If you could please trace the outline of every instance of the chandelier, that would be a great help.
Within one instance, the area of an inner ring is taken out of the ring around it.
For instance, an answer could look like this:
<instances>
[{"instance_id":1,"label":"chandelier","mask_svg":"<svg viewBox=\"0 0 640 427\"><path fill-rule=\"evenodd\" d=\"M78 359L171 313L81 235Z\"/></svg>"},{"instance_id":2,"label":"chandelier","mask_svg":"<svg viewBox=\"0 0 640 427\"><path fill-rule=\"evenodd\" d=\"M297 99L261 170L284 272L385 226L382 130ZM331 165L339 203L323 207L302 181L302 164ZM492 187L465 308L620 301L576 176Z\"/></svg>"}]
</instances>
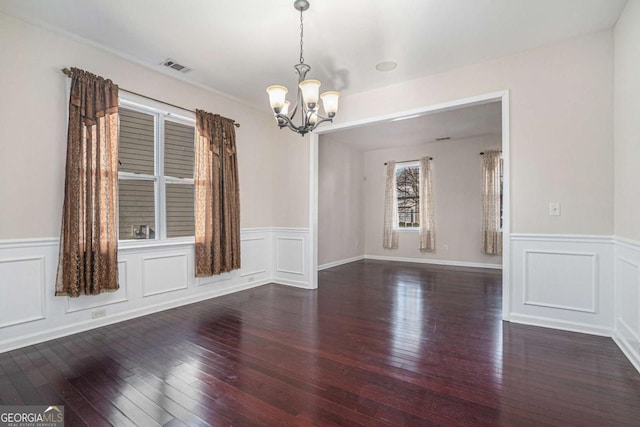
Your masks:
<instances>
[{"instance_id":1,"label":"chandelier","mask_svg":"<svg viewBox=\"0 0 640 427\"><path fill-rule=\"evenodd\" d=\"M311 79L307 80L306 76L312 67L304 63L303 52L303 12L309 8L309 2L305 0L296 0L293 7L300 12L300 54L299 63L293 67L298 77L298 86L296 103L291 110L291 103L285 98L289 89L280 85L272 85L267 88L271 107L280 128L287 127L303 136L307 133L312 131L320 124L324 122L332 122L337 112L340 93L335 91L325 92L319 95L320 81ZM319 97L321 99L327 118L319 115ZM300 125L294 124L294 119L298 112Z\"/></svg>"}]
</instances>

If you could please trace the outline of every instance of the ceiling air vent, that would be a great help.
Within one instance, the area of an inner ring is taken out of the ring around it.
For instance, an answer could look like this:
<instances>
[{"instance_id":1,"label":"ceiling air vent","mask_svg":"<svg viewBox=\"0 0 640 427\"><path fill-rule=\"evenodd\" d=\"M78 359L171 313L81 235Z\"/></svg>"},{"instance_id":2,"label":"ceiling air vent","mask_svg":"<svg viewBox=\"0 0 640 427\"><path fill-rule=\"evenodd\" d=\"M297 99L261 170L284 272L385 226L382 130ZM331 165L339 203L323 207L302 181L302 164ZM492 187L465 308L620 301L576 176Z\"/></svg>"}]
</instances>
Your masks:
<instances>
[{"instance_id":1,"label":"ceiling air vent","mask_svg":"<svg viewBox=\"0 0 640 427\"><path fill-rule=\"evenodd\" d=\"M448 136L446 137L435 138L436 141L444 141L449 140L452 138Z\"/></svg>"},{"instance_id":2,"label":"ceiling air vent","mask_svg":"<svg viewBox=\"0 0 640 427\"><path fill-rule=\"evenodd\" d=\"M164 66L177 71L184 73L191 71L191 68L189 68L185 66L178 63L172 59L168 58L161 64L164 65Z\"/></svg>"}]
</instances>

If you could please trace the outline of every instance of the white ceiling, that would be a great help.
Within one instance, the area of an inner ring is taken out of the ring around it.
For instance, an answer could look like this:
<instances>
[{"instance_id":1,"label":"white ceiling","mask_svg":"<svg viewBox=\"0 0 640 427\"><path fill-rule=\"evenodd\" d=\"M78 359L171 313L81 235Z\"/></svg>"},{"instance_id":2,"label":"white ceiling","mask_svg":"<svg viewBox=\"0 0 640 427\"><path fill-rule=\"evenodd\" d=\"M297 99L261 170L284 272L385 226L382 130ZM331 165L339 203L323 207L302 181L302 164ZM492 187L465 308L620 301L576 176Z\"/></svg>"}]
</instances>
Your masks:
<instances>
[{"instance_id":1,"label":"white ceiling","mask_svg":"<svg viewBox=\"0 0 640 427\"><path fill-rule=\"evenodd\" d=\"M488 135L493 135L500 140L501 132L501 102L492 102L427 114L402 120L380 122L361 127L346 129L320 135L322 142L332 141L342 143L360 151L365 151L412 146L435 142L437 138L448 137L452 138L447 142Z\"/></svg>"},{"instance_id":2,"label":"white ceiling","mask_svg":"<svg viewBox=\"0 0 640 427\"><path fill-rule=\"evenodd\" d=\"M347 95L489 59L612 27L628 0L310 0L311 6L305 14L305 62L313 67L309 76L323 81L323 90L337 89ZM85 38L135 61L228 94L260 107L267 107L266 87L277 82L292 89L296 82L292 69L299 56L299 16L289 0L0 0L0 11L33 23L40 24ZM169 56L194 70L186 75L162 69L158 64ZM399 65L394 71L383 73L376 71L375 64L384 60L395 60Z\"/></svg>"}]
</instances>

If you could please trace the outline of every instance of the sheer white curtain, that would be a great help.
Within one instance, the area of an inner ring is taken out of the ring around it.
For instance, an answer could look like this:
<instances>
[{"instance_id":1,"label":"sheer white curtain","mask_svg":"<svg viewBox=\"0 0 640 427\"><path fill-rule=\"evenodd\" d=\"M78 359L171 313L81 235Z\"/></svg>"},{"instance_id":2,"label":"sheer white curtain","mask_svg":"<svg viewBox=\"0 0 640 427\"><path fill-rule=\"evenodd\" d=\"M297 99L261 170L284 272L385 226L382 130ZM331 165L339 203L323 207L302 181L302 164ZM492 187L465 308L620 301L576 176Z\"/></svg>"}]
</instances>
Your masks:
<instances>
[{"instance_id":1,"label":"sheer white curtain","mask_svg":"<svg viewBox=\"0 0 640 427\"><path fill-rule=\"evenodd\" d=\"M419 216L419 247L420 251L435 251L435 235L434 212L434 199L432 182L431 161L430 157L424 157L420 159L419 168L420 183L419 190L419 201L420 205Z\"/></svg>"},{"instance_id":2,"label":"sheer white curtain","mask_svg":"<svg viewBox=\"0 0 640 427\"><path fill-rule=\"evenodd\" d=\"M500 151L489 151L484 154L482 167L483 171L482 194L482 251L487 254L492 255L502 255L501 207L501 181L502 155Z\"/></svg>"},{"instance_id":3,"label":"sheer white curtain","mask_svg":"<svg viewBox=\"0 0 640 427\"><path fill-rule=\"evenodd\" d=\"M386 171L385 194L384 226L383 243L383 247L387 249L398 249L398 235L399 237L398 224L397 191L396 184L396 161L388 161Z\"/></svg>"}]
</instances>

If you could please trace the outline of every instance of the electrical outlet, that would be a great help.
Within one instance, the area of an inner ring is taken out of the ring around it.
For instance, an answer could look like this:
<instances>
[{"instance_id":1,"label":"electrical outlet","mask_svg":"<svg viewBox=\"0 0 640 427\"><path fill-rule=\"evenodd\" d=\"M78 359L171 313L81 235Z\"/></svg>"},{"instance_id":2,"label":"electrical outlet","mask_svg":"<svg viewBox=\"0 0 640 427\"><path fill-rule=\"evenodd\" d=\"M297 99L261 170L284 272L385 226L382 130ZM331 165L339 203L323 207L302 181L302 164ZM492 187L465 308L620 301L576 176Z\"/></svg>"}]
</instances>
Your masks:
<instances>
[{"instance_id":1,"label":"electrical outlet","mask_svg":"<svg viewBox=\"0 0 640 427\"><path fill-rule=\"evenodd\" d=\"M561 214L560 202L550 202L549 205L549 216L560 216Z\"/></svg>"},{"instance_id":2,"label":"electrical outlet","mask_svg":"<svg viewBox=\"0 0 640 427\"><path fill-rule=\"evenodd\" d=\"M256 279L255 278L254 276L250 276L248 279L248 282L252 282Z\"/></svg>"},{"instance_id":3,"label":"electrical outlet","mask_svg":"<svg viewBox=\"0 0 640 427\"><path fill-rule=\"evenodd\" d=\"M91 313L91 317L92 319L96 319L106 317L106 310L104 307L103 309L93 310Z\"/></svg>"},{"instance_id":4,"label":"electrical outlet","mask_svg":"<svg viewBox=\"0 0 640 427\"><path fill-rule=\"evenodd\" d=\"M449 245L445 244L443 246L443 250L445 253L448 252L449 247L447 246Z\"/></svg>"}]
</instances>

